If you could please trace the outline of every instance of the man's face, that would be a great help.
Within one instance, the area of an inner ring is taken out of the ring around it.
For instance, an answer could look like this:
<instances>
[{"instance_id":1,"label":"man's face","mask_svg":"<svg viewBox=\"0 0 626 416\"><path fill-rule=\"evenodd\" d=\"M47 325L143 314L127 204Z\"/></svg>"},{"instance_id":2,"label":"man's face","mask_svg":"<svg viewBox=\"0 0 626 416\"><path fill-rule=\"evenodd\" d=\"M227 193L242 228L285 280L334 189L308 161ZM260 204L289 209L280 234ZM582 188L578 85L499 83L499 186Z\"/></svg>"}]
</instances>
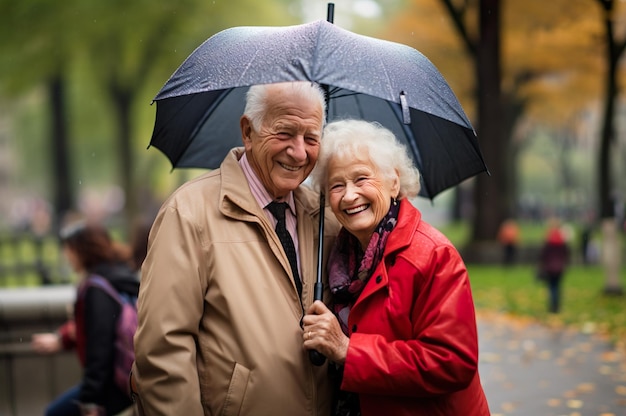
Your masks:
<instances>
[{"instance_id":1,"label":"man's face","mask_svg":"<svg viewBox=\"0 0 626 416\"><path fill-rule=\"evenodd\" d=\"M318 157L324 116L323 111L318 101L304 98L299 96L288 86L271 86L268 92L269 106L260 131L256 131L245 115L241 120L241 129L248 160L255 172L259 177L266 189L276 200L284 197L291 191L296 189L307 177L313 169Z\"/></svg>"}]
</instances>

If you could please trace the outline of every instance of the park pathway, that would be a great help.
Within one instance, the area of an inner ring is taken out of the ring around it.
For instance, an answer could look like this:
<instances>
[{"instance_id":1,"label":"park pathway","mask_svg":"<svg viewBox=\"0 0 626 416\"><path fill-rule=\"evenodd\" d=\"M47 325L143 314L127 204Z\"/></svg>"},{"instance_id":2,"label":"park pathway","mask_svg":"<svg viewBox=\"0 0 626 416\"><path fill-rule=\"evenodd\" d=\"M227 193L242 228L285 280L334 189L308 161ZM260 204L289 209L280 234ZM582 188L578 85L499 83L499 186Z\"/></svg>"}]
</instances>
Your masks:
<instances>
[{"instance_id":1,"label":"park pathway","mask_svg":"<svg viewBox=\"0 0 626 416\"><path fill-rule=\"evenodd\" d=\"M626 354L612 347L603 339L595 335L564 328L556 324L544 325L500 315L479 313L478 320L480 351L479 367L482 381L493 416L626 416Z\"/></svg>"}]
</instances>

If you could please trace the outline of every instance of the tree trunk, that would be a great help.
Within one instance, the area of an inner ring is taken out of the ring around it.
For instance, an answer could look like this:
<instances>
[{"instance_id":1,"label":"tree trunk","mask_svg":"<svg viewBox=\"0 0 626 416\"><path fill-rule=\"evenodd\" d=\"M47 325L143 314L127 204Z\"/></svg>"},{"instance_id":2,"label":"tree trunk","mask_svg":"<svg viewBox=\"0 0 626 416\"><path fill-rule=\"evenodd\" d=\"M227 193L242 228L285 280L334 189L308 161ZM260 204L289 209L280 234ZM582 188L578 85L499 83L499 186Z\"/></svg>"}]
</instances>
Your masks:
<instances>
[{"instance_id":1,"label":"tree trunk","mask_svg":"<svg viewBox=\"0 0 626 416\"><path fill-rule=\"evenodd\" d=\"M52 116L51 120L52 128L51 138L52 174L54 191L53 200L54 209L53 232L58 231L64 216L72 209L74 199L71 184L71 177L70 156L67 132L67 118L66 111L67 107L65 97L65 84L60 74L55 76L49 81L48 86Z\"/></svg>"},{"instance_id":2,"label":"tree trunk","mask_svg":"<svg viewBox=\"0 0 626 416\"><path fill-rule=\"evenodd\" d=\"M502 196L505 198L506 209L504 212L504 218L517 218L518 208L517 199L519 191L518 165L520 150L520 145L513 142L514 131L520 116L524 113L525 101L518 98L513 94L508 94L504 93L502 97L503 105L503 122L501 126L502 136L504 142L505 160L503 169L504 169L505 191ZM517 91L514 88L513 92Z\"/></svg>"},{"instance_id":3,"label":"tree trunk","mask_svg":"<svg viewBox=\"0 0 626 416\"><path fill-rule=\"evenodd\" d=\"M623 46L617 46L614 37L612 17L614 1L601 1L602 6L606 8L605 25L607 60L607 71L605 89L605 104L598 164L598 195L602 234L602 260L606 275L604 292L608 294L621 294L623 290L620 283L619 274L619 266L620 260L619 255L620 241L617 235L617 225L611 174L611 147L614 141L614 122L615 104L617 96L617 68L619 59Z\"/></svg>"},{"instance_id":4,"label":"tree trunk","mask_svg":"<svg viewBox=\"0 0 626 416\"><path fill-rule=\"evenodd\" d=\"M112 86L110 90L114 91L113 96L114 106L116 111L119 129L118 132L118 153L120 160L120 182L125 195L124 216L124 230L130 230L137 212L137 200L134 186L133 175L133 154L131 142L131 98L130 94Z\"/></svg>"},{"instance_id":5,"label":"tree trunk","mask_svg":"<svg viewBox=\"0 0 626 416\"><path fill-rule=\"evenodd\" d=\"M475 207L472 236L472 243L479 243L491 240L495 240L500 223L504 220L507 207L506 194L506 179L504 166L506 147L506 142L503 138L501 121L503 116L501 90L500 45L499 41L500 31L500 17L499 0L480 0L480 38L477 56L478 96L478 135L485 160L492 176L482 175L477 175L474 193Z\"/></svg>"},{"instance_id":6,"label":"tree trunk","mask_svg":"<svg viewBox=\"0 0 626 416\"><path fill-rule=\"evenodd\" d=\"M604 293L608 295L623 295L623 290L620 281L620 264L621 260L620 255L619 233L617 228L615 218L603 218L601 222L602 238L602 245L601 249L602 255L602 263L604 267L606 275Z\"/></svg>"}]
</instances>

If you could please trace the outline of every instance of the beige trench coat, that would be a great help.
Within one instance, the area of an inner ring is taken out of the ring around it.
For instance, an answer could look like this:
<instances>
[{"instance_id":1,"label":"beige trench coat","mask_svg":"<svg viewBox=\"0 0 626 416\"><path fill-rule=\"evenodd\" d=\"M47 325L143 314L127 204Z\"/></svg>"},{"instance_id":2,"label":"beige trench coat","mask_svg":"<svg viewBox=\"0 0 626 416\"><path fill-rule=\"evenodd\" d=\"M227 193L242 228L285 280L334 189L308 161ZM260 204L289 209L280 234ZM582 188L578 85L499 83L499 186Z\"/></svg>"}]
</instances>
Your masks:
<instances>
[{"instance_id":1,"label":"beige trench coat","mask_svg":"<svg viewBox=\"0 0 626 416\"><path fill-rule=\"evenodd\" d=\"M331 398L326 366L312 366L303 347L300 323L303 312L287 257L271 224L253 197L237 161L243 149L232 150L221 167L183 185L162 206L150 234L148 253L142 269L142 278L138 303L139 325L135 338L136 360L133 373L140 402L145 414L152 416L247 415L329 415ZM317 261L319 201L317 193L302 187L295 192L303 288L303 303L305 309L312 303ZM327 206L325 222L325 251L330 249L340 226Z\"/></svg>"}]
</instances>

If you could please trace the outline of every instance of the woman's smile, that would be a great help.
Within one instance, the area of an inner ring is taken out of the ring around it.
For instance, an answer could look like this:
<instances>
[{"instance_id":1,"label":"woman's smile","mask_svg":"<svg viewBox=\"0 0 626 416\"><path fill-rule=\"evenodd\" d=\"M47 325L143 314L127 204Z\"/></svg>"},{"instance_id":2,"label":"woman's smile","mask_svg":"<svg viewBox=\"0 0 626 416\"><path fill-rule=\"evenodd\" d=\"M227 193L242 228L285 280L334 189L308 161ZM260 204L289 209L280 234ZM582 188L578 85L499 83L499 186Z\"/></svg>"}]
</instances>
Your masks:
<instances>
[{"instance_id":1,"label":"woman's smile","mask_svg":"<svg viewBox=\"0 0 626 416\"><path fill-rule=\"evenodd\" d=\"M356 214L365 210L369 208L370 205L368 204L364 204L353 208L348 208L344 210L347 214L351 215Z\"/></svg>"}]
</instances>

